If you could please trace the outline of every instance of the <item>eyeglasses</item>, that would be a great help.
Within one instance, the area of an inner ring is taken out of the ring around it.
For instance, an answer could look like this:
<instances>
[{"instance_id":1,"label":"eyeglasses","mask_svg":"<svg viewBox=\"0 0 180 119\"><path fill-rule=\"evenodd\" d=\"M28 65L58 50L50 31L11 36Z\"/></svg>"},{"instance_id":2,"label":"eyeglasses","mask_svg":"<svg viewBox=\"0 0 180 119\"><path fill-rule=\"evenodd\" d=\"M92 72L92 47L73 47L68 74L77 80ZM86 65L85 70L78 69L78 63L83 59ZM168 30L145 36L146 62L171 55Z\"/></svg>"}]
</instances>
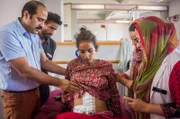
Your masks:
<instances>
[{"instance_id":1,"label":"eyeglasses","mask_svg":"<svg viewBox=\"0 0 180 119\"><path fill-rule=\"evenodd\" d=\"M136 37L136 38L132 40L134 40L138 43L140 43L140 39Z\"/></svg>"}]
</instances>

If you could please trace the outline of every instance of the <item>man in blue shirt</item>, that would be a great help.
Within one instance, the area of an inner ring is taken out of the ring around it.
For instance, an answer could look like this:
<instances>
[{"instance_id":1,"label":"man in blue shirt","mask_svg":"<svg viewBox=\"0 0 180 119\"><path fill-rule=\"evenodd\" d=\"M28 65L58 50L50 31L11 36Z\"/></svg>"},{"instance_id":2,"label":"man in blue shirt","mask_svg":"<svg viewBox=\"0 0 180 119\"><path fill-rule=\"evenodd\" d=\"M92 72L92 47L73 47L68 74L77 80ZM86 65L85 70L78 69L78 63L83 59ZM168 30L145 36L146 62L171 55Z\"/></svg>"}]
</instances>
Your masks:
<instances>
[{"instance_id":1,"label":"man in blue shirt","mask_svg":"<svg viewBox=\"0 0 180 119\"><path fill-rule=\"evenodd\" d=\"M76 84L67 80L61 80L58 78L52 77L40 71L41 67L51 72L60 74L64 75L67 71L65 69L59 66L52 63L46 56L42 48L41 41L39 37L38 32L43 26L48 14L47 9L43 4L37 1L28 1L24 6L22 10L22 18L19 18L15 21L7 25L0 29L0 89L2 89L2 98L4 106L4 113L5 119L33 119L39 109L40 99L38 87L39 87L40 83L57 86L67 91L72 92L80 90L76 86Z\"/></svg>"},{"instance_id":2,"label":"man in blue shirt","mask_svg":"<svg viewBox=\"0 0 180 119\"><path fill-rule=\"evenodd\" d=\"M61 18L58 14L50 12L48 12L48 16L46 21L45 22L44 27L39 31L39 35L41 39L42 44L44 52L45 53L47 58L50 60L54 59L53 58L56 47L56 43L51 37L54 33L54 31L58 29L58 28L62 23ZM46 102L49 96L50 91L49 86L50 85L45 84L41 84L39 88L41 100L41 106ZM48 71L44 69L42 69L43 72L47 74L48 74Z\"/></svg>"}]
</instances>

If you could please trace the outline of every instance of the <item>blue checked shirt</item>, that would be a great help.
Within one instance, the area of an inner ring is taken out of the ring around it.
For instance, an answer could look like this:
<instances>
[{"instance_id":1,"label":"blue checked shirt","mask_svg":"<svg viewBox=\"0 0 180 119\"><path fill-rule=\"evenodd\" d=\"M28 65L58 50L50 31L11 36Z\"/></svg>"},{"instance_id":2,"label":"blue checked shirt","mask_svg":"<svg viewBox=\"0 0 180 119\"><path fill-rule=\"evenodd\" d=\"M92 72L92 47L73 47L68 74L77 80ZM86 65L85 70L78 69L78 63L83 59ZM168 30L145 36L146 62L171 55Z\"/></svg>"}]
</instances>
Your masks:
<instances>
[{"instance_id":1,"label":"blue checked shirt","mask_svg":"<svg viewBox=\"0 0 180 119\"><path fill-rule=\"evenodd\" d=\"M24 28L21 24L18 18L17 20L7 25L0 29L0 89L4 90L15 91L22 91L29 90L35 88L39 86L39 83L38 83L34 81L23 77L19 75L17 71L11 67L8 63L8 61L16 59L22 57L26 57L30 66L40 70L40 56L43 51L41 41L38 35L36 34L31 34L26 32Z\"/></svg>"}]
</instances>

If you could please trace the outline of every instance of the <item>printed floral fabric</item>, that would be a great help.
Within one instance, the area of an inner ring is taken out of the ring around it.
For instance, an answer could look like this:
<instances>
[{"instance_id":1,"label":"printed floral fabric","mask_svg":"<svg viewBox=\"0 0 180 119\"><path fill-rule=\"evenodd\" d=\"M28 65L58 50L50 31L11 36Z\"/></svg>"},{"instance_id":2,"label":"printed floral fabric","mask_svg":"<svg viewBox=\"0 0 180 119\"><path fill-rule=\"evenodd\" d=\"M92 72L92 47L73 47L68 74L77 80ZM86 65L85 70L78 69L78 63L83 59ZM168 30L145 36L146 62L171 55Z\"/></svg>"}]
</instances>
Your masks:
<instances>
[{"instance_id":1,"label":"printed floral fabric","mask_svg":"<svg viewBox=\"0 0 180 119\"><path fill-rule=\"evenodd\" d=\"M112 112L101 113L102 115L106 115L107 118L109 114L109 118L113 116L114 117L120 117L121 115L120 97L117 89L116 82L115 73L112 67L112 64L108 62L103 60L97 59L90 63L85 63L80 59L82 58L76 58L69 63L67 67L67 72L66 79L68 79L72 81L77 83L79 86L81 90L82 88L81 94L76 94L70 95L72 94L67 94L63 97L65 101L70 100L75 97L80 95L84 93L82 92L87 92L91 95L99 99L100 100L105 101L107 105L109 111L111 111ZM113 115L110 113L113 112Z\"/></svg>"}]
</instances>

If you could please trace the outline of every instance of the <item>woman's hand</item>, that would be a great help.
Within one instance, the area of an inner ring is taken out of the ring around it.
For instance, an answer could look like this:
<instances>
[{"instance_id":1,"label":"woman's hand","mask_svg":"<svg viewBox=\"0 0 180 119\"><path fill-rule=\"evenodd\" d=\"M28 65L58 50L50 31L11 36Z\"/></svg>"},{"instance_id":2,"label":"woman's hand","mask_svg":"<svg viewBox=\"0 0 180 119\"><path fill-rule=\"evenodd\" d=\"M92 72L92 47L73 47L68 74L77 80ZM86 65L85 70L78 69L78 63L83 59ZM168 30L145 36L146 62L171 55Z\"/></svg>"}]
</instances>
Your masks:
<instances>
[{"instance_id":1,"label":"woman's hand","mask_svg":"<svg viewBox=\"0 0 180 119\"><path fill-rule=\"evenodd\" d=\"M163 112L161 107L160 104L155 104L147 103L140 99L135 99L128 97L125 96L124 99L128 101L128 103L132 109L136 112L142 112L156 114L162 116L164 116L164 112Z\"/></svg>"},{"instance_id":2,"label":"woman's hand","mask_svg":"<svg viewBox=\"0 0 180 119\"><path fill-rule=\"evenodd\" d=\"M136 112L144 112L146 110L148 103L145 102L140 99L135 99L128 97L125 96L124 99L128 101L128 103L132 109Z\"/></svg>"}]
</instances>

